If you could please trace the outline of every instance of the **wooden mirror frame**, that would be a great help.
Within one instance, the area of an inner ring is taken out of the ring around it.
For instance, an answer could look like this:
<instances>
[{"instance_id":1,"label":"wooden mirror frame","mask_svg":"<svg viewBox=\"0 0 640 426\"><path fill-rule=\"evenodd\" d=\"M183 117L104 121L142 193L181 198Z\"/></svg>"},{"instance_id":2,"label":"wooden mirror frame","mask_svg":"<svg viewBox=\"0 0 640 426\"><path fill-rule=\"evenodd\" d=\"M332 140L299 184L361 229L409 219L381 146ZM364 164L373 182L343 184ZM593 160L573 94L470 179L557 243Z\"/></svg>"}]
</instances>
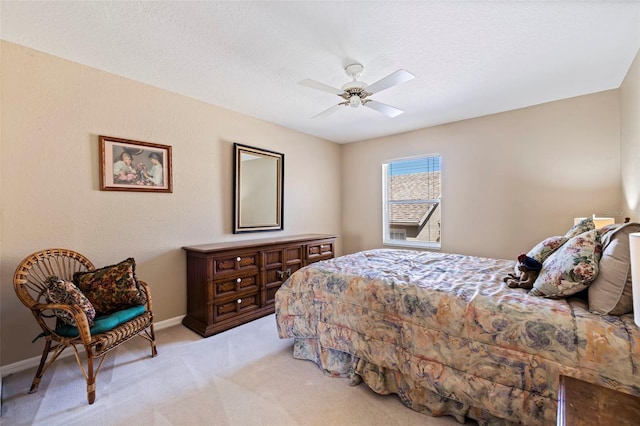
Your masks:
<instances>
[{"instance_id":1,"label":"wooden mirror frame","mask_svg":"<svg viewBox=\"0 0 640 426\"><path fill-rule=\"evenodd\" d=\"M260 148L234 143L234 213L233 234L240 233L283 230L283 218L284 160L284 154ZM261 167L248 169L247 164L257 164Z\"/></svg>"}]
</instances>

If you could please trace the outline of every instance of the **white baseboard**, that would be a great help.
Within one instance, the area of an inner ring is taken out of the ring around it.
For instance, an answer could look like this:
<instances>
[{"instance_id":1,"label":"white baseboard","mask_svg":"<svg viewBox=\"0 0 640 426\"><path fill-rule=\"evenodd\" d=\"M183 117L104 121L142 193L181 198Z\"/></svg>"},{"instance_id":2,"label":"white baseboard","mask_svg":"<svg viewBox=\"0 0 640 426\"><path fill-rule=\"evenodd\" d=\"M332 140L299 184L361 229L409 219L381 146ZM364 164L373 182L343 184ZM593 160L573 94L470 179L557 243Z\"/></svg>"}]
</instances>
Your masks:
<instances>
[{"instance_id":1,"label":"white baseboard","mask_svg":"<svg viewBox=\"0 0 640 426\"><path fill-rule=\"evenodd\" d=\"M33 357L4 366L0 366L0 377L3 377L38 366L41 358L40 354L39 356ZM159 322L154 323L154 330L157 331L177 325L181 324L182 320L185 316L183 315ZM73 351L69 350L62 353L58 358L64 358L73 355ZM84 352L84 348L79 348L78 348L80 352Z\"/></svg>"},{"instance_id":2,"label":"white baseboard","mask_svg":"<svg viewBox=\"0 0 640 426\"><path fill-rule=\"evenodd\" d=\"M166 320L160 322L154 323L154 330L160 330L168 328L177 325L181 325L182 321L186 315L183 315L176 317Z\"/></svg>"}]
</instances>

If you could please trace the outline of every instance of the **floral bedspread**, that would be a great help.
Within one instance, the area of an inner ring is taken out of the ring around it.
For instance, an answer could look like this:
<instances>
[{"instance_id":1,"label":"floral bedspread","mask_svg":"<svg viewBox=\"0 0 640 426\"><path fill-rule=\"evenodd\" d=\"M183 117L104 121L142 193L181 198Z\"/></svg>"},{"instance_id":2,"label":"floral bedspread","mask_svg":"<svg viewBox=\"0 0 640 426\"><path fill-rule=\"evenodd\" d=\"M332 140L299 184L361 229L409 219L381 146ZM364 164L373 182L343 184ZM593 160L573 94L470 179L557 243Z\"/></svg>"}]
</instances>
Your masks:
<instances>
[{"instance_id":1,"label":"floral bedspread","mask_svg":"<svg viewBox=\"0 0 640 426\"><path fill-rule=\"evenodd\" d=\"M483 424L555 424L557 407L559 375L568 375L640 396L640 374L633 360L640 360L640 331L634 324L632 315L616 317L590 314L584 301L577 298L549 299L530 296L522 289L510 289L501 281L514 267L514 261L450 254L406 250L380 249L361 252L313 264L298 270L276 293L276 320L280 338L294 338L294 357L315 361L327 374L352 378L354 384L362 380L379 394L396 393L408 407L432 415L453 415L462 423L468 416Z\"/></svg>"}]
</instances>

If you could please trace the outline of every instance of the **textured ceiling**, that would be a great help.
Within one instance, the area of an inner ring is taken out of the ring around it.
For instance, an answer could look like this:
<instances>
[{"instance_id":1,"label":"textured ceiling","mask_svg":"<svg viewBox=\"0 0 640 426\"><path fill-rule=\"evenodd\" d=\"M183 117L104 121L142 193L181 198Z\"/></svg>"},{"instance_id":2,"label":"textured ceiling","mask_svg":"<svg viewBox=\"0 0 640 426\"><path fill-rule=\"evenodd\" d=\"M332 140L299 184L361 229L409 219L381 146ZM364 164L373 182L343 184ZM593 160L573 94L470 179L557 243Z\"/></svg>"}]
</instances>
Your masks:
<instances>
[{"instance_id":1,"label":"textured ceiling","mask_svg":"<svg viewBox=\"0 0 640 426\"><path fill-rule=\"evenodd\" d=\"M275 123L339 143L353 142L619 87L640 45L640 6L639 2L555 1L452 1L284 2L262 1L188 2L80 1L35 2L0 1L0 35L3 39ZM350 80L343 67L355 62L365 65L361 80L369 84L401 68L413 73L417 78L373 95L373 99L402 109L406 113L391 119L369 108L343 108L326 118L310 118L343 100L337 96L298 85L298 81L309 78L337 88Z\"/></svg>"}]
</instances>

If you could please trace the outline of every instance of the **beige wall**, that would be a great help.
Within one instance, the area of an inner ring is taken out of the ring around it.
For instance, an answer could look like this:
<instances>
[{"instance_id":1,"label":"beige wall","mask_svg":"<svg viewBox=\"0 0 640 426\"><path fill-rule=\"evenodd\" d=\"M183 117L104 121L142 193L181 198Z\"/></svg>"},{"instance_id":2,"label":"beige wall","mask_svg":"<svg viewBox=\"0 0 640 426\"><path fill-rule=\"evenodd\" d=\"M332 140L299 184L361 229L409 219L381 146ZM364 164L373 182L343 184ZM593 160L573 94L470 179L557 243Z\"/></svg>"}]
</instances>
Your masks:
<instances>
[{"instance_id":1,"label":"beige wall","mask_svg":"<svg viewBox=\"0 0 640 426\"><path fill-rule=\"evenodd\" d=\"M347 253L382 246L381 163L386 160L429 154L440 154L442 158L442 251L502 258L513 258L547 236L566 233L577 216L621 214L619 126L619 92L613 90L565 100L348 145L342 147L343 186L342 219L343 250Z\"/></svg>"},{"instance_id":2,"label":"beige wall","mask_svg":"<svg viewBox=\"0 0 640 426\"><path fill-rule=\"evenodd\" d=\"M635 58L620 88L621 120L621 173L624 209L631 212L631 216L640 222L640 52Z\"/></svg>"},{"instance_id":3,"label":"beige wall","mask_svg":"<svg viewBox=\"0 0 640 426\"><path fill-rule=\"evenodd\" d=\"M2 238L1 285L1 363L5 365L38 355L43 345L30 343L39 332L31 315L17 300L12 287L12 275L19 261L32 252L46 247L65 247L81 252L99 266L112 264L131 256L137 260L137 275L152 285L155 312L158 322L186 314L186 263L182 246L224 241L314 232L340 233L340 145L172 93L6 42L1 42L1 173L0 188L2 199L0 234ZM233 141L285 153L284 231L236 236L232 234L232 153ZM173 193L107 192L99 190L98 155L98 134L173 146Z\"/></svg>"}]
</instances>

